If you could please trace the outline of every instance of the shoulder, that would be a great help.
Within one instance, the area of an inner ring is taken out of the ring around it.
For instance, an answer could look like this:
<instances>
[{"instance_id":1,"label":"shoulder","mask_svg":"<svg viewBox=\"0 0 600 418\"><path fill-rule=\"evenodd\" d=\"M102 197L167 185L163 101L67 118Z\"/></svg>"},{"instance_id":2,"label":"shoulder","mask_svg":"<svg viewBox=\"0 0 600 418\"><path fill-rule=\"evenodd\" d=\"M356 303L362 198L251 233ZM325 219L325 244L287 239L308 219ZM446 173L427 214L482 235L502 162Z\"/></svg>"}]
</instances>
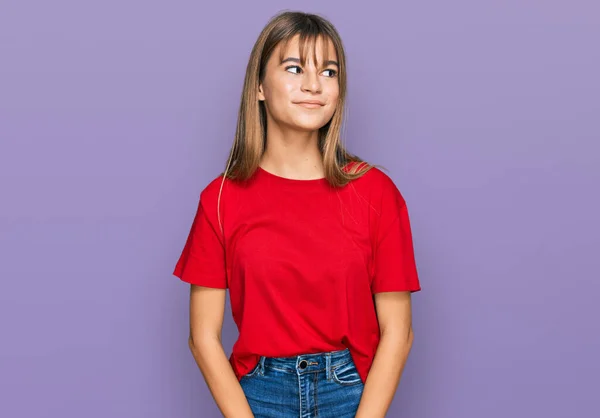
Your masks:
<instances>
[{"instance_id":1,"label":"shoulder","mask_svg":"<svg viewBox=\"0 0 600 418\"><path fill-rule=\"evenodd\" d=\"M225 178L222 174L212 178L205 186L202 190L200 194L201 202L206 203L215 202L216 204L219 195L225 187L225 184L231 182Z\"/></svg>"},{"instance_id":2,"label":"shoulder","mask_svg":"<svg viewBox=\"0 0 600 418\"><path fill-rule=\"evenodd\" d=\"M237 203L246 196L245 190L249 189L249 182L245 183L227 178L222 173L211 179L202 190L200 194L200 204L208 211L216 215L217 208L219 208L221 214L236 207Z\"/></svg>"},{"instance_id":3,"label":"shoulder","mask_svg":"<svg viewBox=\"0 0 600 418\"><path fill-rule=\"evenodd\" d=\"M382 205L393 204L397 206L400 206L405 204L404 198L397 185L391 177L381 169L373 165L368 171L359 178L351 182L354 186L370 196L372 203Z\"/></svg>"},{"instance_id":4,"label":"shoulder","mask_svg":"<svg viewBox=\"0 0 600 418\"><path fill-rule=\"evenodd\" d=\"M223 175L219 175L210 179L208 183L201 189L198 205L198 214L202 214L207 221L215 228L220 223L223 216L223 193L225 190L225 186L228 181Z\"/></svg>"}]
</instances>

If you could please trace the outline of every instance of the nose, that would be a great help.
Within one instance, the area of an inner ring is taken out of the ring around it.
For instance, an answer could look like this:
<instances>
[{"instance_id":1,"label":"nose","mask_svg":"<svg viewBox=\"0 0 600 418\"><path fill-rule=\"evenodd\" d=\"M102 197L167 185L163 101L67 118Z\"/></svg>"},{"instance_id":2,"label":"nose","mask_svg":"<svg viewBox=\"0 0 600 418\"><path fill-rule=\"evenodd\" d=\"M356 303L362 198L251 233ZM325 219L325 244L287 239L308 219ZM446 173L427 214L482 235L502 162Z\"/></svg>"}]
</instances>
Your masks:
<instances>
[{"instance_id":1,"label":"nose","mask_svg":"<svg viewBox=\"0 0 600 418\"><path fill-rule=\"evenodd\" d=\"M316 93L320 93L322 88L319 78L318 74L313 70L307 70L304 74L302 81L302 90L308 92Z\"/></svg>"}]
</instances>

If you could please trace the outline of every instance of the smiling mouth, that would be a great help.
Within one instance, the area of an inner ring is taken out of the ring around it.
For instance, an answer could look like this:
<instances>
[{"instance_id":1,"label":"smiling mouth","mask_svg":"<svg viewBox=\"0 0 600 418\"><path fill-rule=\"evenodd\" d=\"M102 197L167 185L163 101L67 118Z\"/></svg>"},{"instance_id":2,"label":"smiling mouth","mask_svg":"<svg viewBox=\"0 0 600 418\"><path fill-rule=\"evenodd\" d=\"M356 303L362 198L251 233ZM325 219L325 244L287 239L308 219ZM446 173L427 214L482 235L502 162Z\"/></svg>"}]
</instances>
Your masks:
<instances>
[{"instance_id":1,"label":"smiling mouth","mask_svg":"<svg viewBox=\"0 0 600 418\"><path fill-rule=\"evenodd\" d=\"M312 109L317 108L324 106L318 103L299 102L296 104L306 108Z\"/></svg>"}]
</instances>

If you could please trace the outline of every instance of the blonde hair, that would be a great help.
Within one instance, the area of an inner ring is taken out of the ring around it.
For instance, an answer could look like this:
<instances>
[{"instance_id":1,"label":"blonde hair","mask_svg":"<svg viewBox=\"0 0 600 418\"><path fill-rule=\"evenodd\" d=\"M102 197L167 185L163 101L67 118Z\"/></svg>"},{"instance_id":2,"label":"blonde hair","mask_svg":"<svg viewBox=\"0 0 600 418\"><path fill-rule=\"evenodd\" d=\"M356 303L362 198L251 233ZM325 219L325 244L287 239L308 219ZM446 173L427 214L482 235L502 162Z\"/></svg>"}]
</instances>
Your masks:
<instances>
[{"instance_id":1,"label":"blonde hair","mask_svg":"<svg viewBox=\"0 0 600 418\"><path fill-rule=\"evenodd\" d=\"M320 128L318 134L318 144L323 160L325 177L331 186L340 187L361 176L374 166L351 154L345 149L340 140L345 103L347 85L345 51L340 37L334 26L326 19L318 15L294 11L284 11L274 16L263 29L253 47L246 70L234 141L229 154L219 193L217 212L220 227L222 231L219 206L221 194L225 179L245 181L250 178L258 167L266 146L266 109L264 103L258 99L258 87L264 78L267 63L276 47L282 42L281 53L279 59L282 60L286 45L294 36L299 35L300 54L301 65L305 66L307 45L310 41L316 56L315 43L319 38L332 41L339 65L338 71L339 95L336 109L330 121ZM353 164L350 169L345 170L346 165L352 161L363 164ZM318 62L315 55L314 62Z\"/></svg>"}]
</instances>

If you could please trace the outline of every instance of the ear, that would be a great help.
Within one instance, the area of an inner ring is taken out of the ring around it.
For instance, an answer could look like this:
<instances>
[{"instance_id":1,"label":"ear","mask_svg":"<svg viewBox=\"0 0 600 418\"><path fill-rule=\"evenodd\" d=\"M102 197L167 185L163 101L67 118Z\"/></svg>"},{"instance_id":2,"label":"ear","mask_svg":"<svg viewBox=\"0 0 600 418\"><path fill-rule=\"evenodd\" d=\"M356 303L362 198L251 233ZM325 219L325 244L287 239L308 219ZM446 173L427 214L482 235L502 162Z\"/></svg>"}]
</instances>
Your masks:
<instances>
[{"instance_id":1,"label":"ear","mask_svg":"<svg viewBox=\"0 0 600 418\"><path fill-rule=\"evenodd\" d=\"M264 93L263 89L262 84L259 84L258 92L257 96L258 96L259 101L264 101L265 99Z\"/></svg>"}]
</instances>

